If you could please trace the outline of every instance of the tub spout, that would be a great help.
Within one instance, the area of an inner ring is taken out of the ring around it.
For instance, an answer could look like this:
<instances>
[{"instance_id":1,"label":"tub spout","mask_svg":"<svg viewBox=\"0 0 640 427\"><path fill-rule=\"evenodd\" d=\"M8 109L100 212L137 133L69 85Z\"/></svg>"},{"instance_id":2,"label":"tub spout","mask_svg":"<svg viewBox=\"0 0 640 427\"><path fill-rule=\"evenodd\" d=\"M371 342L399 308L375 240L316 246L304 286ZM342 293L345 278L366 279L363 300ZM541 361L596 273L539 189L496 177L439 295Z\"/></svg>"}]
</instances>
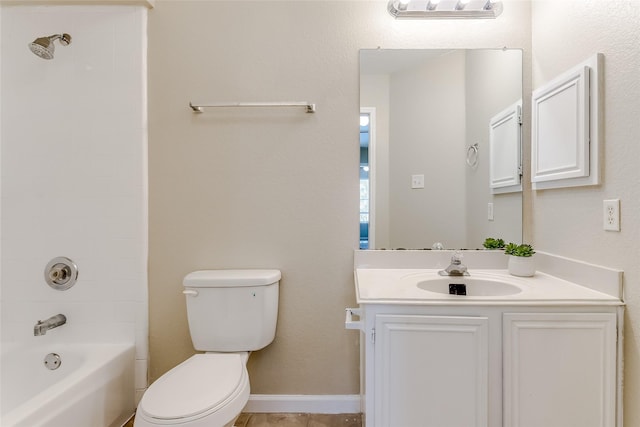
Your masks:
<instances>
[{"instance_id":1,"label":"tub spout","mask_svg":"<svg viewBox=\"0 0 640 427\"><path fill-rule=\"evenodd\" d=\"M67 320L65 315L61 314L56 315L51 317L43 321L38 321L34 327L34 336L38 336L45 335L48 330L58 327L65 324Z\"/></svg>"}]
</instances>

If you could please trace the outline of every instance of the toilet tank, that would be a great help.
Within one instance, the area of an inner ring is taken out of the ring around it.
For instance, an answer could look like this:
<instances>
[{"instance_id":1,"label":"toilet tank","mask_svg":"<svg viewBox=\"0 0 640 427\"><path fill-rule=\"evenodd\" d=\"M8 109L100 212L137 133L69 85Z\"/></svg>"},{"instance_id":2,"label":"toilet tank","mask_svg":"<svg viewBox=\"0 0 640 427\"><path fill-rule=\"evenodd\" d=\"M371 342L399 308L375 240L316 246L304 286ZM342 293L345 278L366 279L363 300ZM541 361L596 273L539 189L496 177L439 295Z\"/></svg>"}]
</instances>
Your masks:
<instances>
[{"instance_id":1,"label":"toilet tank","mask_svg":"<svg viewBox=\"0 0 640 427\"><path fill-rule=\"evenodd\" d=\"M259 350L272 342L275 336L278 310L279 282L282 274L279 270L203 270L190 273L185 277L183 282L186 299L189 328L194 348L199 351L216 352L235 352Z\"/></svg>"}]
</instances>

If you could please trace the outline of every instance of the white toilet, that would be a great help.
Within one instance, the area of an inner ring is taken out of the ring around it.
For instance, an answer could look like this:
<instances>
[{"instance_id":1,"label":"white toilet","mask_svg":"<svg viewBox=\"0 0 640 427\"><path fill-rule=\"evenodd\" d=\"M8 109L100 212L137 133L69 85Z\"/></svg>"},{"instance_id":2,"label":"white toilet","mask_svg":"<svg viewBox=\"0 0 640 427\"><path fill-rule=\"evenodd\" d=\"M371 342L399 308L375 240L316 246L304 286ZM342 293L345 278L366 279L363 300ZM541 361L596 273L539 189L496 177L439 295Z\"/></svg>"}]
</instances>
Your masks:
<instances>
[{"instance_id":1,"label":"white toilet","mask_svg":"<svg viewBox=\"0 0 640 427\"><path fill-rule=\"evenodd\" d=\"M177 426L182 427L231 427L248 401L250 388L246 364L250 351L258 350L270 344L274 339L277 319L279 286L281 275L280 270L208 270L189 273L183 281L187 303L188 320L191 337L195 349L207 353L194 355L162 376L149 387L139 403L133 427Z\"/></svg>"}]
</instances>

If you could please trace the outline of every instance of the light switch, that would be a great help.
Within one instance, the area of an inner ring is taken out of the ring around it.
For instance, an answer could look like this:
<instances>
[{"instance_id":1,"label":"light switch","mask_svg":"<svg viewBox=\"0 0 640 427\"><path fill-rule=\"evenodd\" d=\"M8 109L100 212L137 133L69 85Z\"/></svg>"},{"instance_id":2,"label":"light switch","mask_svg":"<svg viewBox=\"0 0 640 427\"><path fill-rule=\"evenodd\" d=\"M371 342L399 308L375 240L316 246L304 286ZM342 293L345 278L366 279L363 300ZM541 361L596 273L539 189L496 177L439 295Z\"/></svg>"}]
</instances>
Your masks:
<instances>
[{"instance_id":1,"label":"light switch","mask_svg":"<svg viewBox=\"0 0 640 427\"><path fill-rule=\"evenodd\" d=\"M493 203L489 202L488 205L487 214L487 218L489 221L493 221L494 219L494 207Z\"/></svg>"},{"instance_id":2,"label":"light switch","mask_svg":"<svg viewBox=\"0 0 640 427\"><path fill-rule=\"evenodd\" d=\"M413 189L417 189L424 188L424 177L423 173L418 175L412 175L411 178L411 188Z\"/></svg>"}]
</instances>

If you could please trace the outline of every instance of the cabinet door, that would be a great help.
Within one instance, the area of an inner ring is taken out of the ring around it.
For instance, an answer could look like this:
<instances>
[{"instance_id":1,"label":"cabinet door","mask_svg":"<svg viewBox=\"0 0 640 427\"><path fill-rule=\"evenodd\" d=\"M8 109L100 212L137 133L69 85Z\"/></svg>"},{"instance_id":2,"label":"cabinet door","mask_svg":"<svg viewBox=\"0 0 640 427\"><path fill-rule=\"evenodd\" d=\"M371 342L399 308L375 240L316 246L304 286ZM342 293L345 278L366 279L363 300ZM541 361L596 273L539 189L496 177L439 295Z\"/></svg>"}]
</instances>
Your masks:
<instances>
[{"instance_id":1,"label":"cabinet door","mask_svg":"<svg viewBox=\"0 0 640 427\"><path fill-rule=\"evenodd\" d=\"M521 118L522 100L518 102L491 118L489 130L490 162L489 166L490 186L492 194L522 191L521 176L522 172L521 137Z\"/></svg>"},{"instance_id":2,"label":"cabinet door","mask_svg":"<svg viewBox=\"0 0 640 427\"><path fill-rule=\"evenodd\" d=\"M611 427L615 426L616 376L616 315L612 313L584 314L506 314L503 318L504 427L565 427L569 426L590 427Z\"/></svg>"},{"instance_id":3,"label":"cabinet door","mask_svg":"<svg viewBox=\"0 0 640 427\"><path fill-rule=\"evenodd\" d=\"M377 315L375 325L376 330L375 347L375 398L375 427L487 427L488 409L488 319L483 317L400 316L389 315Z\"/></svg>"}]
</instances>

